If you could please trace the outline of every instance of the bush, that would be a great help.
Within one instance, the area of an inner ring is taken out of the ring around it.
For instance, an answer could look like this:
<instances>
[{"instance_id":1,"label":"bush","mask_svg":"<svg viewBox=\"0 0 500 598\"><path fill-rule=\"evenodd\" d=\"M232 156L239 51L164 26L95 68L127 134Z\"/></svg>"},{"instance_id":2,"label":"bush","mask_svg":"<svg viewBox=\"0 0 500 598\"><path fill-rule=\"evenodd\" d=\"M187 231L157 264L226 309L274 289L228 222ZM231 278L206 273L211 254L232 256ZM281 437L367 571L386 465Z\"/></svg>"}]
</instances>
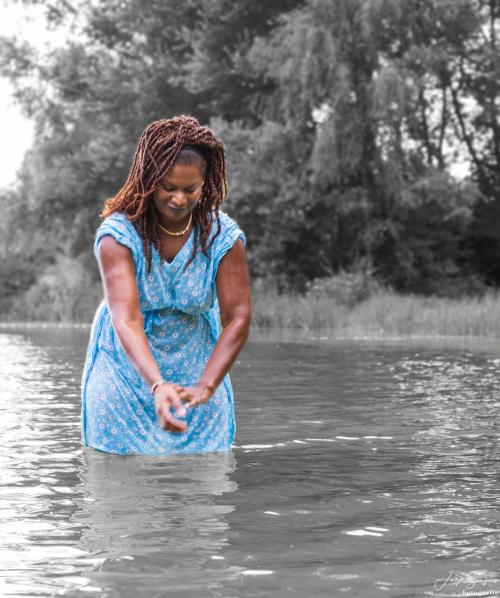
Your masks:
<instances>
[{"instance_id":1,"label":"bush","mask_svg":"<svg viewBox=\"0 0 500 598\"><path fill-rule=\"evenodd\" d=\"M326 278L318 278L307 284L306 298L317 299L329 299L339 306L350 308L374 295L382 290L381 286L374 278L370 271L364 272L341 272L337 275Z\"/></svg>"},{"instance_id":2,"label":"bush","mask_svg":"<svg viewBox=\"0 0 500 598\"><path fill-rule=\"evenodd\" d=\"M18 301L13 302L10 312L10 316L17 319L26 320L70 322L76 322L91 321L94 312L102 296L101 286L92 282L92 276L77 259L62 255L59 255L55 263L47 266L36 282L22 295Z\"/></svg>"}]
</instances>

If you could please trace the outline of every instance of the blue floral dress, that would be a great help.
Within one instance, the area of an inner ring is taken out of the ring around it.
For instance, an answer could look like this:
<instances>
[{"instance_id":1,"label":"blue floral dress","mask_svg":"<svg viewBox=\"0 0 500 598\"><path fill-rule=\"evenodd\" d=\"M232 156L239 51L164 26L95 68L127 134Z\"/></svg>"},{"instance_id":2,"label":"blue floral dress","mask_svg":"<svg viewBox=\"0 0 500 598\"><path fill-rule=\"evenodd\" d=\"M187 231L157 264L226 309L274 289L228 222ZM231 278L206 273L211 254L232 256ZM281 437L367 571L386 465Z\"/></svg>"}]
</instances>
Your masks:
<instances>
[{"instance_id":1,"label":"blue floral dress","mask_svg":"<svg viewBox=\"0 0 500 598\"><path fill-rule=\"evenodd\" d=\"M233 391L229 375L225 377L207 403L188 409L185 418L187 429L183 432L169 432L160 427L147 383L134 368L125 352L114 329L107 304L104 298L94 315L82 378L81 443L111 453L160 455L198 453L229 450L235 434ZM183 268L190 258L193 247L193 228L188 240L170 263L162 262L156 248L152 246L152 267L148 275L141 237L123 213L115 213L106 218L97 230L93 251L98 259L98 243L107 234L131 250L145 331L153 355L164 379L185 386L195 385L199 380L219 338L221 327L216 285L216 276L220 260L239 238L246 245L246 236L234 220L219 209L221 229L206 257L200 250L184 273Z\"/></svg>"}]
</instances>

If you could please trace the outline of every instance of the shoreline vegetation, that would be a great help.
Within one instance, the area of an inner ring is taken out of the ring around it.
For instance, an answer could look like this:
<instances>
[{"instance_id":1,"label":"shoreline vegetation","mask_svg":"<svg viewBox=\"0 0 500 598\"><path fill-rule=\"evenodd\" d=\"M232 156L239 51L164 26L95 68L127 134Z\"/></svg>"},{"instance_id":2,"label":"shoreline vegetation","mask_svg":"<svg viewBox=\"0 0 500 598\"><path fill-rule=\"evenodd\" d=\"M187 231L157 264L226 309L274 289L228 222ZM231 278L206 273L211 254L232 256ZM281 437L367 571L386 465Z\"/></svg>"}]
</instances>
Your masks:
<instances>
[{"instance_id":1,"label":"shoreline vegetation","mask_svg":"<svg viewBox=\"0 0 500 598\"><path fill-rule=\"evenodd\" d=\"M481 296L456 299L432 296L403 295L389 290L380 290L361 300L351 303L329 296L280 294L276 291L254 292L252 329L256 331L287 330L322 332L341 337L372 337L417 336L435 337L448 336L466 336L500 338L500 292L491 292ZM1 316L0 330L24 327L69 327L86 328L91 326L91 318L87 321L66 319L47 321L27 317L18 319Z\"/></svg>"},{"instance_id":2,"label":"shoreline vegetation","mask_svg":"<svg viewBox=\"0 0 500 598\"><path fill-rule=\"evenodd\" d=\"M454 299L431 296L402 295L391 291L381 291L352 306L340 305L330 298L316 298L312 299L302 296L290 297L286 296L258 297L254 300L254 326L262 329L271 328L285 329L290 327L315 331L328 330L345 337L370 336L376 337L409 336L467 336L500 338L500 293L492 293L479 297Z\"/></svg>"},{"instance_id":3,"label":"shoreline vegetation","mask_svg":"<svg viewBox=\"0 0 500 598\"><path fill-rule=\"evenodd\" d=\"M35 135L13 185L0 190L0 319L8 322L90 322L104 291L93 249L104 203L126 186L138 140L147 123L181 114L193 115L225 144L227 195L220 207L246 232L249 269L254 288L254 331L295 331L309 337L474 336L500 338L500 196L499 105L500 15L497 2L434 0L429 2L298 0L267 2L202 2L113 2L79 2L77 11L68 3L42 0L49 29L61 32L65 41L42 51L27 32L0 37L2 74L11 81L18 104L33 120ZM75 36L64 35L74 27Z\"/></svg>"},{"instance_id":4,"label":"shoreline vegetation","mask_svg":"<svg viewBox=\"0 0 500 598\"><path fill-rule=\"evenodd\" d=\"M253 330L322 338L465 337L500 338L500 187L499 116L500 13L495 2L461 1L403 2L306 0L267 2L204 2L170 3L121 1L113 4L112 15L106 1L80 2L77 10L60 1L55 15L50 2L39 0L46 10L47 26L63 33L73 28L78 34L42 51L27 34L2 37L2 73L14 85L16 101L33 120L35 136L19 170L16 185L0 190L3 210L0 227L0 318L10 327L16 322L91 322L103 292L93 248L105 200L115 196L126 183L140 135L148 123L180 114L193 115L225 144L227 195L221 208L237 222L247 237L248 265L254 288Z\"/></svg>"}]
</instances>

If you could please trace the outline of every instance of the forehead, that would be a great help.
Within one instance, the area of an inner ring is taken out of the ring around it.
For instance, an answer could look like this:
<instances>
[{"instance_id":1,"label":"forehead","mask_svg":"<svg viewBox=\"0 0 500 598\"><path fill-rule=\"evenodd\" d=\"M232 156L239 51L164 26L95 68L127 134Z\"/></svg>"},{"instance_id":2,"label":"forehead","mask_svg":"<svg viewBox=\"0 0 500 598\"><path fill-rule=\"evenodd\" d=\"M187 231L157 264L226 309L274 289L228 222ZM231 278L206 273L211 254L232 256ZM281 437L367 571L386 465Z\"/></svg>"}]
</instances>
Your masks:
<instances>
[{"instance_id":1,"label":"forehead","mask_svg":"<svg viewBox=\"0 0 500 598\"><path fill-rule=\"evenodd\" d=\"M174 163L170 170L162 177L162 181L178 182L182 182L184 183L188 181L195 182L200 182L204 177L204 173L201 164L194 164Z\"/></svg>"}]
</instances>

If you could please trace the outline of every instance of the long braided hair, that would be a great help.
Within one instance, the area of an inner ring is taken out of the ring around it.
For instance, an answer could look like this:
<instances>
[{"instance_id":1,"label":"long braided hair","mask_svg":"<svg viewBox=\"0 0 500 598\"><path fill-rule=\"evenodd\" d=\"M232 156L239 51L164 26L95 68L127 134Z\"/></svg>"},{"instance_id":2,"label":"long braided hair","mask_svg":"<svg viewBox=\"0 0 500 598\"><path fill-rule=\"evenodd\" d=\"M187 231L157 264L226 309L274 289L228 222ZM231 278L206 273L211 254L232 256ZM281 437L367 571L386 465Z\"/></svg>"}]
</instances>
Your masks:
<instances>
[{"instance_id":1,"label":"long braided hair","mask_svg":"<svg viewBox=\"0 0 500 598\"><path fill-rule=\"evenodd\" d=\"M115 212L123 212L132 223L141 237L147 264L147 272L150 272L152 260L152 244L158 249L160 239L157 213L150 198L158 182L174 164L181 150L185 146L198 151L207 164L201 197L193 211L194 245L192 254L185 267L186 269L195 257L199 246L205 255L219 233L221 228L218 208L227 195L227 183L225 175L225 163L224 146L215 136L211 129L201 125L195 117L184 115L180 115L169 119L162 119L150 123L141 135L126 182L116 195L106 200L101 216L105 218ZM216 224L216 231L207 245L214 220Z\"/></svg>"}]
</instances>

